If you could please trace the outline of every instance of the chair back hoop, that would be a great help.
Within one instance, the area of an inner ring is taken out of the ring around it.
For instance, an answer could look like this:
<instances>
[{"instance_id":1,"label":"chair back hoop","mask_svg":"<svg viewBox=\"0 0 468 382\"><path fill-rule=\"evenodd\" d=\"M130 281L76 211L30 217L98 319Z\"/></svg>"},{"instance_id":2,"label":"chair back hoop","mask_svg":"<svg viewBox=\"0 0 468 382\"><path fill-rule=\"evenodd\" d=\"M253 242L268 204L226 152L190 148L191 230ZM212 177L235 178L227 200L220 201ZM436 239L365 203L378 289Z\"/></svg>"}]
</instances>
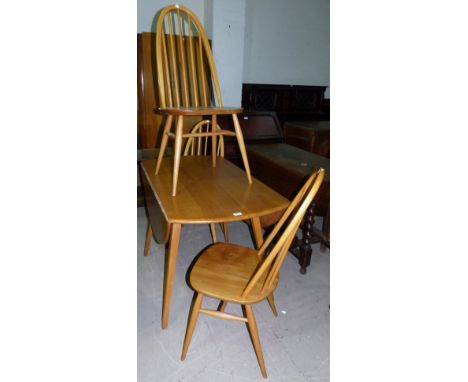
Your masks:
<instances>
[{"instance_id":1,"label":"chair back hoop","mask_svg":"<svg viewBox=\"0 0 468 382\"><path fill-rule=\"evenodd\" d=\"M264 242L259 250L259 256L264 258L253 274L242 293L242 297L245 298L264 274L267 272L262 288L262 292L271 287L276 279L280 268L286 256L290 246L298 229L307 209L317 193L323 181L325 174L325 170L321 167L311 175L290 204L272 231ZM289 221L286 227L280 235L268 256L263 256L270 243L276 238L280 230L289 218Z\"/></svg>"},{"instance_id":2,"label":"chair back hoop","mask_svg":"<svg viewBox=\"0 0 468 382\"><path fill-rule=\"evenodd\" d=\"M183 154L185 156L195 156L208 155L208 144L211 140L209 134L204 136L192 137L188 137ZM211 120L202 120L195 125L191 130L190 133L209 133L211 124ZM224 142L223 135L219 135L219 141L217 147L217 157L224 157ZM217 124L216 130L221 130L220 126Z\"/></svg>"},{"instance_id":3,"label":"chair back hoop","mask_svg":"<svg viewBox=\"0 0 468 382\"><path fill-rule=\"evenodd\" d=\"M167 6L162 9L158 17L156 28L156 57L158 88L161 108L172 107L204 107L217 105L221 107L222 103L220 88L209 41L197 16L190 10L184 6L175 4Z\"/></svg>"}]
</instances>

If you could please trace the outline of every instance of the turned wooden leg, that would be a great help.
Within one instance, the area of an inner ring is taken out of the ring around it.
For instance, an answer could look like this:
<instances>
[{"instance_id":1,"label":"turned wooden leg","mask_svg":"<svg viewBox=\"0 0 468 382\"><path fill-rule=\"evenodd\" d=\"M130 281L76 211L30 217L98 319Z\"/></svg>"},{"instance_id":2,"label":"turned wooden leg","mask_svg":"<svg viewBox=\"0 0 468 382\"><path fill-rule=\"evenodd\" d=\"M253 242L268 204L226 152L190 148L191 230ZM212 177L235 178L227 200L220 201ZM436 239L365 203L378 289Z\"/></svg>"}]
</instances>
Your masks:
<instances>
[{"instance_id":1,"label":"turned wooden leg","mask_svg":"<svg viewBox=\"0 0 468 382\"><path fill-rule=\"evenodd\" d=\"M174 116L171 115L167 116L166 122L163 133L160 147L158 157L155 173L156 174L158 174L164 153L167 146L168 138L168 134L170 130L173 118L173 117Z\"/></svg>"},{"instance_id":2,"label":"turned wooden leg","mask_svg":"<svg viewBox=\"0 0 468 382\"><path fill-rule=\"evenodd\" d=\"M185 337L182 351L181 360L184 361L188 350L193 332L197 322L202 301L203 295L200 293L195 292L195 299L190 313Z\"/></svg>"},{"instance_id":3,"label":"turned wooden leg","mask_svg":"<svg viewBox=\"0 0 468 382\"><path fill-rule=\"evenodd\" d=\"M311 240L313 232L314 216L314 204L312 203L306 211L303 222L302 229L302 243L300 247L300 254L299 263L301 267L300 272L305 275L306 269L310 264L310 260L312 255Z\"/></svg>"},{"instance_id":4,"label":"turned wooden leg","mask_svg":"<svg viewBox=\"0 0 468 382\"><path fill-rule=\"evenodd\" d=\"M253 344L257 358L261 371L263 378L267 378L267 375L263 357L261 346L258 333L257 327L252 308L250 305L245 305L245 310L247 319L247 323L251 336Z\"/></svg>"},{"instance_id":5,"label":"turned wooden leg","mask_svg":"<svg viewBox=\"0 0 468 382\"><path fill-rule=\"evenodd\" d=\"M181 153L182 144L183 124L183 116L178 116L177 121L175 137L174 156L173 182L172 192L172 196L176 196L177 184L179 170Z\"/></svg>"},{"instance_id":6,"label":"turned wooden leg","mask_svg":"<svg viewBox=\"0 0 468 382\"><path fill-rule=\"evenodd\" d=\"M277 317L278 315L274 300L274 296L273 293L267 297L267 300L274 315L275 316Z\"/></svg>"},{"instance_id":7,"label":"turned wooden leg","mask_svg":"<svg viewBox=\"0 0 468 382\"><path fill-rule=\"evenodd\" d=\"M148 222L146 237L144 251L144 256L148 256L151 243L153 235L151 224Z\"/></svg>"},{"instance_id":8,"label":"turned wooden leg","mask_svg":"<svg viewBox=\"0 0 468 382\"><path fill-rule=\"evenodd\" d=\"M251 175L246 150L243 137L242 131L236 114L232 114L234 125L236 135L244 166L247 176L248 180L251 185L252 182Z\"/></svg>"},{"instance_id":9,"label":"turned wooden leg","mask_svg":"<svg viewBox=\"0 0 468 382\"><path fill-rule=\"evenodd\" d=\"M330 241L330 208L329 205L326 214L324 217L322 226L322 230L324 238L325 238L329 249ZM326 250L327 246L322 240L320 247L320 249L322 252Z\"/></svg>"},{"instance_id":10,"label":"turned wooden leg","mask_svg":"<svg viewBox=\"0 0 468 382\"><path fill-rule=\"evenodd\" d=\"M210 223L212 224L209 224L212 238L213 243L216 243L217 241L216 228L214 223Z\"/></svg>"},{"instance_id":11,"label":"turned wooden leg","mask_svg":"<svg viewBox=\"0 0 468 382\"><path fill-rule=\"evenodd\" d=\"M166 257L166 262L164 282L163 295L162 327L163 329L167 328L169 317L169 313L171 300L176 266L176 261L178 250L180 236L181 224L172 224L169 242L169 250Z\"/></svg>"}]
</instances>

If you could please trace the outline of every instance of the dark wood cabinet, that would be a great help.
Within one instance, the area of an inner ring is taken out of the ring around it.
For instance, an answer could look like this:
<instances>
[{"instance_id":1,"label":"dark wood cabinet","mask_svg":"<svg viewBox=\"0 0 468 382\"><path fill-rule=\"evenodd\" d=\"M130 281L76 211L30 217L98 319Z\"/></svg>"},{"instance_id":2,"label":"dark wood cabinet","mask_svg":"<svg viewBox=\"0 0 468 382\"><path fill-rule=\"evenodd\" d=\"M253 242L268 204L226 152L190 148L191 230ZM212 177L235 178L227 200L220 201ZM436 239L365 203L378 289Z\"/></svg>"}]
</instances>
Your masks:
<instances>
[{"instance_id":1,"label":"dark wood cabinet","mask_svg":"<svg viewBox=\"0 0 468 382\"><path fill-rule=\"evenodd\" d=\"M287 85L271 84L250 84L244 83L242 90L242 107L246 110L251 111L255 110L262 111L275 111L282 127L284 122L293 120L297 121L312 120L329 120L330 116L329 111L329 105L324 97L326 86Z\"/></svg>"}]
</instances>

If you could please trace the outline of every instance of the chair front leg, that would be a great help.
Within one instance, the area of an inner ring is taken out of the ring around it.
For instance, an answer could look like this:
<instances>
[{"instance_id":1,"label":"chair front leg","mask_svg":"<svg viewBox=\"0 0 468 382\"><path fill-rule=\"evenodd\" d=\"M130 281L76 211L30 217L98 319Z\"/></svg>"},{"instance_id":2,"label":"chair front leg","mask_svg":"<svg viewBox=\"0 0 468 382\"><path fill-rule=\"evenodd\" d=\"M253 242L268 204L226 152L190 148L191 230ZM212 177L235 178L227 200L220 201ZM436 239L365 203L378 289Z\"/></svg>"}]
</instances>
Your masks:
<instances>
[{"instance_id":1,"label":"chair front leg","mask_svg":"<svg viewBox=\"0 0 468 382\"><path fill-rule=\"evenodd\" d=\"M247 323L251 336L254 348L263 378L267 378L267 375L265 366L259 337L256 323L252 308L250 305L244 305L245 309L246 315L248 321Z\"/></svg>"},{"instance_id":2,"label":"chair front leg","mask_svg":"<svg viewBox=\"0 0 468 382\"><path fill-rule=\"evenodd\" d=\"M187 329L184 341L181 359L183 361L185 360L188 349L194 329L198 319L199 313L201 306L203 295L200 293L195 292L195 299L189 317Z\"/></svg>"},{"instance_id":3,"label":"chair front leg","mask_svg":"<svg viewBox=\"0 0 468 382\"><path fill-rule=\"evenodd\" d=\"M183 116L181 115L177 117L177 122L175 136L174 159L173 179L172 196L176 196L177 187L177 183L179 170L181 153L182 144L183 124Z\"/></svg>"},{"instance_id":4,"label":"chair front leg","mask_svg":"<svg viewBox=\"0 0 468 382\"><path fill-rule=\"evenodd\" d=\"M162 137L162 139L159 152L158 157L155 173L156 174L158 174L164 153L167 146L168 138L168 134L169 134L172 123L173 117L172 115L168 115L167 118Z\"/></svg>"}]
</instances>

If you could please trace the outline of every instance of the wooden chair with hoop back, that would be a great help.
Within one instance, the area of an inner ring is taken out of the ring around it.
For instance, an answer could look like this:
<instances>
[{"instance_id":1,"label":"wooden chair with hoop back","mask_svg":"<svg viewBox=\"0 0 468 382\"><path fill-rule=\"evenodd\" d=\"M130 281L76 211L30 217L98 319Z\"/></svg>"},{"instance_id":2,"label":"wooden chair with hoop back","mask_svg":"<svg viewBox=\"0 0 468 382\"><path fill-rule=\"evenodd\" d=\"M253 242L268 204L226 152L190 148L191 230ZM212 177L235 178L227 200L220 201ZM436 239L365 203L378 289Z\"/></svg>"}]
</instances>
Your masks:
<instances>
[{"instance_id":1,"label":"wooden chair with hoop back","mask_svg":"<svg viewBox=\"0 0 468 382\"><path fill-rule=\"evenodd\" d=\"M166 117L155 173L158 174L162 160L169 138L174 138L174 161L172 187L172 196L176 195L182 143L183 138L188 138L198 136L207 136L212 138L212 166L216 166L217 136L235 136L238 142L248 182L252 183L249 165L242 132L237 115L242 112L242 108L232 107L223 107L220 88L212 54L208 39L199 20L193 12L184 6L176 4L165 7L159 14L156 27L156 54L157 76L160 106L156 111ZM206 118L211 118L211 131L195 133L183 133L183 126L184 116L200 116ZM234 131L220 129L216 130L218 115L232 115L234 126ZM170 132L175 118L175 133Z\"/></svg>"},{"instance_id":2,"label":"wooden chair with hoop back","mask_svg":"<svg viewBox=\"0 0 468 382\"><path fill-rule=\"evenodd\" d=\"M207 155L210 147L209 142L210 141L209 136L197 136L199 135L189 137L186 142L183 154L185 156L194 156ZM208 132L210 129L210 120L202 120L195 125L190 132L193 133L199 133ZM217 156L224 158L224 140L221 134L217 150ZM225 242L229 242L229 232L227 223L219 223L224 236ZM215 224L211 222L210 227L213 243L217 242L217 237ZM216 131L222 130L221 129L218 124Z\"/></svg>"},{"instance_id":3,"label":"wooden chair with hoop back","mask_svg":"<svg viewBox=\"0 0 468 382\"><path fill-rule=\"evenodd\" d=\"M291 243L306 211L316 194L324 178L325 171L321 168L311 175L286 210L259 250L228 243L216 243L201 252L192 265L189 274L189 282L195 293L188 321L181 359L185 360L190 341L200 312L215 317L247 323L263 378L267 377L264 361L252 305L266 299L274 306L272 297L279 280L279 270L287 254ZM217 310L201 309L203 296L219 299L221 302ZM233 303L240 304L244 312L244 317L224 312L227 303Z\"/></svg>"}]
</instances>

